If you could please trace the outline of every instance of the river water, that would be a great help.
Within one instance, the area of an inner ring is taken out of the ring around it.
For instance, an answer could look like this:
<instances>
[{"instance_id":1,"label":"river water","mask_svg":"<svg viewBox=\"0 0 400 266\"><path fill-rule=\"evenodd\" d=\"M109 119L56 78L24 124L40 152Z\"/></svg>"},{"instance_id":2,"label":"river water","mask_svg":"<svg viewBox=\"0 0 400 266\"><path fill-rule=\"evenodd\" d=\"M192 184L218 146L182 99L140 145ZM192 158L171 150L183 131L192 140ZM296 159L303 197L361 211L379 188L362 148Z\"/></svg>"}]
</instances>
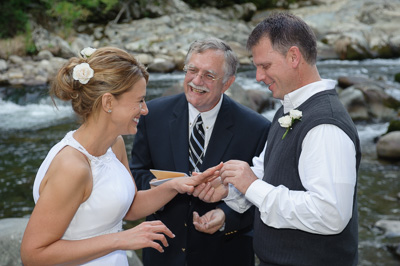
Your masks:
<instances>
[{"instance_id":1,"label":"river water","mask_svg":"<svg viewBox=\"0 0 400 266\"><path fill-rule=\"evenodd\" d=\"M13 88L0 86L0 218L21 217L29 216L33 208L32 191L33 180L37 170L50 148L62 138L67 131L74 129L78 126L71 108L69 104L58 102L58 109L54 108L48 95L46 86ZM396 196L400 191L400 162L389 162L377 159L374 140L378 136L386 132L388 123L378 121L373 123L363 123L357 124L362 146L363 156L359 172L358 189L359 225L359 251L360 258L359 265L382 265L389 266L400 265L400 260L392 255L388 250L387 245L400 243L400 238L387 236L384 232L373 226L380 219L400 220L400 203ZM393 81L394 74L400 72L400 59L379 59L362 61L340 61L334 60L319 62L318 66L322 77L336 79L341 76L354 76L365 77L384 82L388 93L400 100L400 84ZM177 72L169 74L151 74L147 92L147 100L158 97L166 90L178 82L183 80L183 73ZM246 89L255 89L264 91L269 94L264 85L256 82L254 69L250 67L244 67L239 70L236 82ZM128 154L131 148L133 136L125 137ZM269 110L262 114L271 120L275 110Z\"/></svg>"}]
</instances>

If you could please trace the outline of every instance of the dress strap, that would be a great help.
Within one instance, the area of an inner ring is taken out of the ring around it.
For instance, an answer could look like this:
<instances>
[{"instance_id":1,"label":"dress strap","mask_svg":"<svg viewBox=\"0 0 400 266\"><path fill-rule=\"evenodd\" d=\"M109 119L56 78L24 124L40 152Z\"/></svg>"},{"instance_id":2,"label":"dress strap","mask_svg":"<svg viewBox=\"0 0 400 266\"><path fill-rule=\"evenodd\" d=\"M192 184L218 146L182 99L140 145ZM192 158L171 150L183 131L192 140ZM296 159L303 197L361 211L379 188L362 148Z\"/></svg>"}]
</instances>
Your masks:
<instances>
[{"instance_id":1,"label":"dress strap","mask_svg":"<svg viewBox=\"0 0 400 266\"><path fill-rule=\"evenodd\" d=\"M75 130L67 133L63 140L65 143L65 144L70 146L78 150L88 157L89 160L91 161L96 158L96 157L90 154L78 141L74 139L73 134L76 130Z\"/></svg>"}]
</instances>

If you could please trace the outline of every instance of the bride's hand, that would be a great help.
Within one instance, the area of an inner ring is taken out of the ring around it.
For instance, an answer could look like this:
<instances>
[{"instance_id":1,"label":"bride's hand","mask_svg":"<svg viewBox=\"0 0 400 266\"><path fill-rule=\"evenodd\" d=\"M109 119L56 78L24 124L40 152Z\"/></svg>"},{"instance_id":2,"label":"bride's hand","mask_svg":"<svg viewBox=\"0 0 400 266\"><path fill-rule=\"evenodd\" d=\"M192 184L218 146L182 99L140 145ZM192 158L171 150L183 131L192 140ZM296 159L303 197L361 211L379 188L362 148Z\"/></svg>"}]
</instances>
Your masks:
<instances>
[{"instance_id":1,"label":"bride's hand","mask_svg":"<svg viewBox=\"0 0 400 266\"><path fill-rule=\"evenodd\" d=\"M219 171L222 167L224 163L220 163L219 165L212 167L208 169L202 173L195 173L190 177L183 177L175 178L169 181L170 183L172 180L174 189L179 193L187 193L191 194L194 190L194 187L202 183L206 182L210 182L215 179L219 176Z\"/></svg>"},{"instance_id":2,"label":"bride's hand","mask_svg":"<svg viewBox=\"0 0 400 266\"><path fill-rule=\"evenodd\" d=\"M130 229L117 233L123 235L123 237L119 238L121 247L120 248L124 250L136 250L144 248L153 248L157 250L161 253L165 251L163 247L169 247L168 242L166 237L173 238L176 236L160 221L156 220L157 221L147 221L140 224Z\"/></svg>"}]
</instances>

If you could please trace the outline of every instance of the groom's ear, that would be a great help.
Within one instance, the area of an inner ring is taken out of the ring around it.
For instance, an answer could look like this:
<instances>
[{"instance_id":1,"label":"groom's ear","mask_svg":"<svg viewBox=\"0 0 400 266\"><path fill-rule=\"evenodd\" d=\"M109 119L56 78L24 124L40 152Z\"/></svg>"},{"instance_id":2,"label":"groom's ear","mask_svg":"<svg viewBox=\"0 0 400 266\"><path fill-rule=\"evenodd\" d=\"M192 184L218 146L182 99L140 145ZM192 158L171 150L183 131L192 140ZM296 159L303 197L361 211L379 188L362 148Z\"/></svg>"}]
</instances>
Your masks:
<instances>
[{"instance_id":1,"label":"groom's ear","mask_svg":"<svg viewBox=\"0 0 400 266\"><path fill-rule=\"evenodd\" d=\"M301 59L302 59L302 55L298 47L297 46L293 46L288 50L286 58L289 64L290 65L294 68L297 68L300 63Z\"/></svg>"}]
</instances>

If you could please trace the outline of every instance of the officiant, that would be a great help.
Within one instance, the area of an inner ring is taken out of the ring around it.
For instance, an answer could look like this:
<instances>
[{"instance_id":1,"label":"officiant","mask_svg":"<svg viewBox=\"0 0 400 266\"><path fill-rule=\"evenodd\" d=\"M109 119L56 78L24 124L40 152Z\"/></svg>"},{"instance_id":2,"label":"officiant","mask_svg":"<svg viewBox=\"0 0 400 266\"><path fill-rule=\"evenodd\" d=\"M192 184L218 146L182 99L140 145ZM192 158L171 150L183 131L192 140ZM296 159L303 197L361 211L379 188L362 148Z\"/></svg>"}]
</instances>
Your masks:
<instances>
[{"instance_id":1,"label":"officiant","mask_svg":"<svg viewBox=\"0 0 400 266\"><path fill-rule=\"evenodd\" d=\"M139 123L131 154L130 167L139 190L150 189L150 181L155 178L148 170L153 169L183 172L189 175L193 172L200 172L214 165L233 159L242 160L250 164L253 157L259 155L267 138L270 122L261 115L236 102L224 94L234 82L239 63L236 55L227 43L217 38L207 38L192 43L186 56L185 63L184 93L155 99L147 103L149 114L141 119ZM177 236L169 241L169 245L163 253L155 252L150 249L143 249L143 263L147 266L194 266L198 265L219 266L223 265L238 266L254 265L254 254L252 246L252 235L254 210L252 209L240 214L231 209L222 201L214 203L206 203L190 195L178 195L162 208L146 219L150 220L160 220Z\"/></svg>"}]
</instances>

